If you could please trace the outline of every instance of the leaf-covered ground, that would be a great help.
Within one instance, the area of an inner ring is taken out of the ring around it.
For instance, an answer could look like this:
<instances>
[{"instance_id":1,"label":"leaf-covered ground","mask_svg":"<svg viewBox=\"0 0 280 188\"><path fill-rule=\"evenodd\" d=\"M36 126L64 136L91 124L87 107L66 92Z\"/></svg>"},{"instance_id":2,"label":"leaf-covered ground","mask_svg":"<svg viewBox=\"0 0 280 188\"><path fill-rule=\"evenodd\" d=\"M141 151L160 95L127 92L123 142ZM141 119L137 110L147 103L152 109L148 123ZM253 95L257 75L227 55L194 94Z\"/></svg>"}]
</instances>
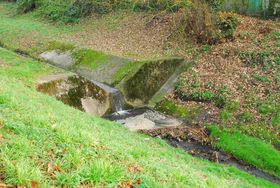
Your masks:
<instances>
[{"instance_id":1,"label":"leaf-covered ground","mask_svg":"<svg viewBox=\"0 0 280 188\"><path fill-rule=\"evenodd\" d=\"M241 23L236 32L233 40L229 40L213 46L202 46L201 50L193 60L197 61L196 65L190 70L182 74L178 83L177 91L173 98L187 107L199 106L203 108L210 114L215 117L217 123L222 127L234 129L238 129L247 134L258 137L279 147L280 141L280 84L279 80L280 64L280 23L276 21L262 20L254 18L238 16Z\"/></svg>"}]
</instances>

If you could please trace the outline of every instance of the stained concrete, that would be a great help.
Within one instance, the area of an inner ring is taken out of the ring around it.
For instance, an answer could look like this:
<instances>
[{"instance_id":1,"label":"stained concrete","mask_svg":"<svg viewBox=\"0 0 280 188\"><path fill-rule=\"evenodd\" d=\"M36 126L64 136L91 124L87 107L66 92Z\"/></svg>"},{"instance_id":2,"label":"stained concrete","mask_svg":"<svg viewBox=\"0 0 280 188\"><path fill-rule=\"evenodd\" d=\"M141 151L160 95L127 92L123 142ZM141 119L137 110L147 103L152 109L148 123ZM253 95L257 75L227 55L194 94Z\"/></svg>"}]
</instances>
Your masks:
<instances>
[{"instance_id":1,"label":"stained concrete","mask_svg":"<svg viewBox=\"0 0 280 188\"><path fill-rule=\"evenodd\" d=\"M40 58L51 62L56 66L63 68L69 68L73 65L75 64L75 60L72 58L71 53L70 51L64 52L48 51L41 54L40 53Z\"/></svg>"}]
</instances>

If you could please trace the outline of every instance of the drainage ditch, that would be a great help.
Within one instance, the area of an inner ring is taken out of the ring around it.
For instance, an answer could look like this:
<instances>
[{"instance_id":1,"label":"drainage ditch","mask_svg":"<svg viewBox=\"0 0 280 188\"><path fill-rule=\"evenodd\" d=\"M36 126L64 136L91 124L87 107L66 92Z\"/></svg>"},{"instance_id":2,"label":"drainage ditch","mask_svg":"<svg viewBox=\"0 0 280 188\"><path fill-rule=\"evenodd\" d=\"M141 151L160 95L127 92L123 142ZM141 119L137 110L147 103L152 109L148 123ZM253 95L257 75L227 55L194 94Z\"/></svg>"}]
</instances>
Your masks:
<instances>
[{"instance_id":1,"label":"drainage ditch","mask_svg":"<svg viewBox=\"0 0 280 188\"><path fill-rule=\"evenodd\" d=\"M228 154L213 147L207 130L200 128L196 128L188 126L182 121L145 107L141 108L126 110L128 108L120 91L114 88L108 86L102 83L86 79L80 76L73 74L66 75L58 75L42 78L38 82L37 89L38 91L52 96L68 105L91 114L104 117L112 121L115 121L133 131L139 131L154 137L158 137L165 140L169 144L174 147L182 148L190 154L210 161L227 165L234 166L250 174L277 184L280 184L279 178L270 175L250 165L243 161L241 161ZM31 57L25 54L20 51L15 51L20 55Z\"/></svg>"}]
</instances>

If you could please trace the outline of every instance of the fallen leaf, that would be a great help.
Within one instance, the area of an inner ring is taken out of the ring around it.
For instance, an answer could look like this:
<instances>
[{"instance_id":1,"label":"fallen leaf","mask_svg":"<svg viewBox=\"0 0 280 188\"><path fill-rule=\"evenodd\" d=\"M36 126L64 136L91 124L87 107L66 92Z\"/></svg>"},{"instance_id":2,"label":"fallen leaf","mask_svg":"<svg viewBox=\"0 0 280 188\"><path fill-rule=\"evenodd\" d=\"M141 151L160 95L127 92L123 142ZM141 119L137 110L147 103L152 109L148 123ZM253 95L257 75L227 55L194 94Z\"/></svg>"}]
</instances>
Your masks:
<instances>
[{"instance_id":1,"label":"fallen leaf","mask_svg":"<svg viewBox=\"0 0 280 188\"><path fill-rule=\"evenodd\" d=\"M35 180L32 180L31 185L32 183L32 188L38 188L39 186L38 187L39 183L39 182Z\"/></svg>"},{"instance_id":2,"label":"fallen leaf","mask_svg":"<svg viewBox=\"0 0 280 188\"><path fill-rule=\"evenodd\" d=\"M60 172L61 171L61 167L59 166L55 166L54 169L54 171L56 171Z\"/></svg>"}]
</instances>

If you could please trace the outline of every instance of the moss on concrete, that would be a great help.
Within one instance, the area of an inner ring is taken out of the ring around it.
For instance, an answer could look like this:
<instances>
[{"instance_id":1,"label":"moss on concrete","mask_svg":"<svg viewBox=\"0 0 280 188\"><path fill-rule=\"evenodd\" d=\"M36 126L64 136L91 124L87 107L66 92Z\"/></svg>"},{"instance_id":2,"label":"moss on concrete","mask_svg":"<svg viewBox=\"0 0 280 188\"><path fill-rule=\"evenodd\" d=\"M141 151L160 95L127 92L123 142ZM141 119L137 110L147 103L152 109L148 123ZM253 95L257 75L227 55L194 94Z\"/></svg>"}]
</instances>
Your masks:
<instances>
[{"instance_id":1,"label":"moss on concrete","mask_svg":"<svg viewBox=\"0 0 280 188\"><path fill-rule=\"evenodd\" d=\"M98 68L102 65L108 63L108 61L109 55L106 55L105 53L92 50L88 49L79 49L81 50L74 51L72 55L76 60L77 61L76 65L79 66L84 66L93 70L95 70Z\"/></svg>"},{"instance_id":2,"label":"moss on concrete","mask_svg":"<svg viewBox=\"0 0 280 188\"><path fill-rule=\"evenodd\" d=\"M183 61L183 59L177 58L171 58L173 59L168 59L153 61L143 62L143 66L134 72L129 75L125 80L121 87L124 94L131 104L135 101L142 101L140 102L146 105L151 98L161 87L168 79L172 75L176 69Z\"/></svg>"},{"instance_id":3,"label":"moss on concrete","mask_svg":"<svg viewBox=\"0 0 280 188\"><path fill-rule=\"evenodd\" d=\"M164 113L170 115L174 116L178 118L182 118L186 120L186 121L190 121L192 120L200 114L201 114L201 110L199 108L195 108L189 109L181 105L179 105L175 103L172 101L166 99L156 105L155 109Z\"/></svg>"},{"instance_id":4,"label":"moss on concrete","mask_svg":"<svg viewBox=\"0 0 280 188\"><path fill-rule=\"evenodd\" d=\"M130 62L126 64L115 73L113 78L114 80L113 86L114 85L116 85L121 82L124 78L130 74L134 74L132 73L136 71L144 64L146 63L142 61L134 61L136 62L132 61L134 62Z\"/></svg>"}]
</instances>

